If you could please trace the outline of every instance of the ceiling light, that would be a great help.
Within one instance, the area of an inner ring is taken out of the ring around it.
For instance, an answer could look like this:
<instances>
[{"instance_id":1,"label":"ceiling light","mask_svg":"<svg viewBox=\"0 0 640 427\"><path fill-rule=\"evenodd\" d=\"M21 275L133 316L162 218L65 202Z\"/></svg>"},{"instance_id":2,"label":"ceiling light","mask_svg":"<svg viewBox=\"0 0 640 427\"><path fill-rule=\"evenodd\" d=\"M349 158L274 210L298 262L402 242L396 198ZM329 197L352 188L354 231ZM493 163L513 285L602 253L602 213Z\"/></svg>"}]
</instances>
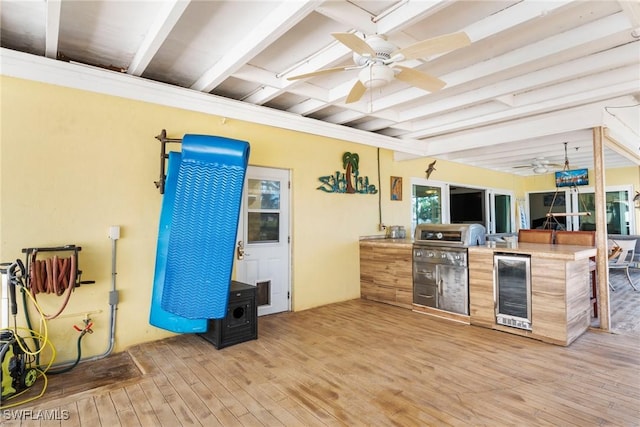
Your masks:
<instances>
[{"instance_id":1,"label":"ceiling light","mask_svg":"<svg viewBox=\"0 0 640 427\"><path fill-rule=\"evenodd\" d=\"M533 172L537 174L540 174L548 172L548 170L546 167L542 166L537 166L533 168Z\"/></svg>"},{"instance_id":2,"label":"ceiling light","mask_svg":"<svg viewBox=\"0 0 640 427\"><path fill-rule=\"evenodd\" d=\"M360 71L359 75L359 79L363 84L367 88L375 88L383 86L389 83L393 80L394 76L394 71L390 67L380 64L374 64Z\"/></svg>"}]
</instances>

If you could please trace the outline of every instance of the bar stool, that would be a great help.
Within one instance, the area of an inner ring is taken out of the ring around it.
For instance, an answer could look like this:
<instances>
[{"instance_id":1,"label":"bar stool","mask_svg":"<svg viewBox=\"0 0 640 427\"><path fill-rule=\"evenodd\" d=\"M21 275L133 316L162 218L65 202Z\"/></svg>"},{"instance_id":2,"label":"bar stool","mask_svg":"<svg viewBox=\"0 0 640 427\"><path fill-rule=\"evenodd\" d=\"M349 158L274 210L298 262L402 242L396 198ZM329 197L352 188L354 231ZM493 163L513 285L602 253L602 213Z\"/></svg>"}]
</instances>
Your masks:
<instances>
[{"instance_id":1,"label":"bar stool","mask_svg":"<svg viewBox=\"0 0 640 427\"><path fill-rule=\"evenodd\" d=\"M595 246L595 239L596 241L595 231L559 231L561 230L555 232L555 243L558 244L588 246ZM590 301L593 307L593 317L598 318L597 291L596 262L595 257L589 257L589 267L591 282L591 296Z\"/></svg>"},{"instance_id":2,"label":"bar stool","mask_svg":"<svg viewBox=\"0 0 640 427\"><path fill-rule=\"evenodd\" d=\"M518 232L518 242L535 243L542 243L551 244L553 241L553 230L547 229L520 229Z\"/></svg>"}]
</instances>

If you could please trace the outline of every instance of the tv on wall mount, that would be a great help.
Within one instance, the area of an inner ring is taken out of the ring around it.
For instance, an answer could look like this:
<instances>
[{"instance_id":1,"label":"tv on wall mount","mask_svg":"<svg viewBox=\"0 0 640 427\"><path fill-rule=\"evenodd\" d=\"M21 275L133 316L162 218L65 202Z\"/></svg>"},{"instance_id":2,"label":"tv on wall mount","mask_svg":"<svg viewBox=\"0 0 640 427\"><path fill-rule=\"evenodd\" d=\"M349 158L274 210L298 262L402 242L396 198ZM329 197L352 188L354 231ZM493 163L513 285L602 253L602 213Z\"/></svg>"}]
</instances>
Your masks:
<instances>
[{"instance_id":1,"label":"tv on wall mount","mask_svg":"<svg viewBox=\"0 0 640 427\"><path fill-rule=\"evenodd\" d=\"M588 169L583 169L568 170L558 171L555 172L555 177L556 187L584 186L589 184L588 175Z\"/></svg>"}]
</instances>

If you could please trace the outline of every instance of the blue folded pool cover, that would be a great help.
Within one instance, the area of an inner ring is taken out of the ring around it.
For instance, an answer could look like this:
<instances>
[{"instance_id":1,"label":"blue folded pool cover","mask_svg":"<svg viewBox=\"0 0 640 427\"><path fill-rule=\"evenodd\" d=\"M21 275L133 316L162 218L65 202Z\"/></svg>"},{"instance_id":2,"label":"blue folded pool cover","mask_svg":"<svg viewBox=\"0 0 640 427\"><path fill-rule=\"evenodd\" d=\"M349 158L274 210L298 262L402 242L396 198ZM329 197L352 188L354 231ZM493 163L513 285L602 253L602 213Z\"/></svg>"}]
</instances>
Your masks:
<instances>
[{"instance_id":1,"label":"blue folded pool cover","mask_svg":"<svg viewBox=\"0 0 640 427\"><path fill-rule=\"evenodd\" d=\"M242 193L250 149L248 142L220 137L201 135L184 135L182 142L181 161L179 166L167 253L165 277L161 300L161 309L187 319L220 319L226 316Z\"/></svg>"},{"instance_id":2,"label":"blue folded pool cover","mask_svg":"<svg viewBox=\"0 0 640 427\"><path fill-rule=\"evenodd\" d=\"M170 152L168 156L167 176L165 182L165 189L162 202L156 254L155 270L149 321L151 325L178 333L190 333L205 332L207 328L207 319L189 319L176 315L165 310L161 307L161 303L165 279L168 246L176 189L177 180L181 157L179 152Z\"/></svg>"}]
</instances>

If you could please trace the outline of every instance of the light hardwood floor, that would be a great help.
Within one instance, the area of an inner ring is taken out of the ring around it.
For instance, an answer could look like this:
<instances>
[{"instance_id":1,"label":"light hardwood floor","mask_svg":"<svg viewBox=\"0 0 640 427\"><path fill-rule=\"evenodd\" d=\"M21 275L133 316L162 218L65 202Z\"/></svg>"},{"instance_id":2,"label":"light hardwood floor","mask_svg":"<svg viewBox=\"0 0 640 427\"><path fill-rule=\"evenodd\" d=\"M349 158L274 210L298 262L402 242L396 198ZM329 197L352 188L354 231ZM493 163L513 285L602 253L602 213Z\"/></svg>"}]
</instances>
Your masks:
<instances>
[{"instance_id":1,"label":"light hardwood floor","mask_svg":"<svg viewBox=\"0 0 640 427\"><path fill-rule=\"evenodd\" d=\"M611 323L611 328L615 333L626 334L638 334L640 338L640 291L636 291L630 286L625 274L622 270L610 272L610 280L616 290L610 291ZM640 289L640 270L631 268L630 273L636 288Z\"/></svg>"},{"instance_id":2,"label":"light hardwood floor","mask_svg":"<svg viewBox=\"0 0 640 427\"><path fill-rule=\"evenodd\" d=\"M620 333L587 332L567 348L495 331L436 319L401 308L359 299L294 313L283 313L259 318L259 339L218 350L198 336L185 335L140 345L100 361L83 364L70 373L49 377L49 392L34 404L20 406L31 419L9 420L6 411L0 421L7 425L158 426L200 425L249 426L447 426L636 426L640 425L640 333L632 328ZM34 419L40 410L64 412L66 420L54 422ZM135 362L141 371L132 372ZM86 383L84 392L77 386Z\"/></svg>"}]
</instances>

